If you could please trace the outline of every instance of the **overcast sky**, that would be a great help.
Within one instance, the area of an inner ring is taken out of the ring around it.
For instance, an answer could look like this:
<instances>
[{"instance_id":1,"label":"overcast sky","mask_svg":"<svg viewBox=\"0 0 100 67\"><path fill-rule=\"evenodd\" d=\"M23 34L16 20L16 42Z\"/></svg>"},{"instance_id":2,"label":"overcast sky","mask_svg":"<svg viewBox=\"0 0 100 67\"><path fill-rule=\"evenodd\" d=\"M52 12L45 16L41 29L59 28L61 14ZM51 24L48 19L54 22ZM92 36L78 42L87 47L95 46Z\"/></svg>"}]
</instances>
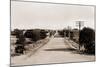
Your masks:
<instances>
[{"instance_id":1,"label":"overcast sky","mask_svg":"<svg viewBox=\"0 0 100 67\"><path fill-rule=\"evenodd\" d=\"M75 28L76 26L75 20L76 21L80 20L82 21L86 21L84 22L84 26L85 26L89 27L94 28L94 7L92 6L86 6L72 5L56 4L42 3L28 2L12 1L11 4L11 29L19 28L20 29L29 29L40 28L55 29L60 29L67 28L67 26L72 26L70 27Z\"/></svg>"}]
</instances>

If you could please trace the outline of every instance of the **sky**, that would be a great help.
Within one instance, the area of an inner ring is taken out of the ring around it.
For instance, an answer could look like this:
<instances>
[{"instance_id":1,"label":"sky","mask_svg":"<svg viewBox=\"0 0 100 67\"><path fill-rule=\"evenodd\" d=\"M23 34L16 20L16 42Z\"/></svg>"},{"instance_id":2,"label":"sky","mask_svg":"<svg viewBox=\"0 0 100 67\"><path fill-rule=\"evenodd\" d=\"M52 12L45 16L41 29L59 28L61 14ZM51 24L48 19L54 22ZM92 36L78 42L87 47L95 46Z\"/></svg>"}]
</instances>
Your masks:
<instances>
[{"instance_id":1,"label":"sky","mask_svg":"<svg viewBox=\"0 0 100 67\"><path fill-rule=\"evenodd\" d=\"M57 4L44 3L28 2L12 1L11 2L11 29L16 29L14 28L23 29L33 29L37 28L44 29L63 29L68 27L69 25L72 28L77 28L76 23L76 21L84 21L84 26L82 27L86 26L84 27L89 27L94 29L95 27L95 22L93 21L95 21L94 17L95 19L94 12L94 7L92 6L85 6L73 5Z\"/></svg>"}]
</instances>

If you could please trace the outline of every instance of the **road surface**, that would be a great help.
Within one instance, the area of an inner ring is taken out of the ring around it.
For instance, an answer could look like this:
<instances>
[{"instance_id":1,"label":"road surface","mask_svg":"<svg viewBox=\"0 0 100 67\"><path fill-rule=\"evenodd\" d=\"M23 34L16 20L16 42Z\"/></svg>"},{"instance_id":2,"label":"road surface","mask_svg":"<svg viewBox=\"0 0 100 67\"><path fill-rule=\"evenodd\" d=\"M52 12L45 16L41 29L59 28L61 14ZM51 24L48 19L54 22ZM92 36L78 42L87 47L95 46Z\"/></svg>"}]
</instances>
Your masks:
<instances>
[{"instance_id":1,"label":"road surface","mask_svg":"<svg viewBox=\"0 0 100 67\"><path fill-rule=\"evenodd\" d=\"M68 44L66 43L65 45L64 39L60 37L56 37L54 38L53 38L45 45L39 49L37 50L39 51L37 51L30 56L26 55L16 56L11 58L11 64L14 65L26 65L39 64L43 64L56 63L60 63L75 62L90 61L94 61L95 60L95 56L91 55L87 55L81 54L76 53L75 50L71 49L70 48Z\"/></svg>"}]
</instances>

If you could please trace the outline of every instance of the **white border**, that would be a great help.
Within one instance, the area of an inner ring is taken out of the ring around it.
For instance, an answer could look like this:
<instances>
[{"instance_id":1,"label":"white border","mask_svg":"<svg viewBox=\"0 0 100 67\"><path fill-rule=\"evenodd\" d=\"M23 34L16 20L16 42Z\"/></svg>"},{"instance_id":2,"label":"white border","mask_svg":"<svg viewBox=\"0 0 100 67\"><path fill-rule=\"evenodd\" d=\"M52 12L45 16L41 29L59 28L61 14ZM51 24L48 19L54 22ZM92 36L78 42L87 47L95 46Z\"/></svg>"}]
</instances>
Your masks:
<instances>
[{"instance_id":1,"label":"white border","mask_svg":"<svg viewBox=\"0 0 100 67\"><path fill-rule=\"evenodd\" d=\"M9 32L10 28L10 9L9 11L10 7L10 0L0 0L0 67L9 67L10 61L10 48L9 50L10 46L10 30ZM97 17L96 30L97 28L96 32L96 36L97 36L96 40L97 50L95 51L99 52L95 54L97 54L97 57L96 62L92 62L80 63L74 63L64 64L60 64L46 65L40 65L38 66L38 65L35 67L39 67L39 66L44 67L51 67L49 66L53 67L57 67L55 66L62 67L67 67L65 66L70 67L76 67L74 66L81 67L79 66L83 67L85 66L89 67L87 66L92 67L98 66L97 67L99 66L100 59L99 61L100 57L99 50L100 52L99 48L100 50L100 44L99 43L100 39L99 38L100 34L99 30L100 24L99 26L100 20L100 7L99 9L100 4L99 0L35 0L37 1L50 2L61 3L65 3L78 4L93 5L97 5ZM33 67L31 66L26 66L29 67Z\"/></svg>"}]
</instances>

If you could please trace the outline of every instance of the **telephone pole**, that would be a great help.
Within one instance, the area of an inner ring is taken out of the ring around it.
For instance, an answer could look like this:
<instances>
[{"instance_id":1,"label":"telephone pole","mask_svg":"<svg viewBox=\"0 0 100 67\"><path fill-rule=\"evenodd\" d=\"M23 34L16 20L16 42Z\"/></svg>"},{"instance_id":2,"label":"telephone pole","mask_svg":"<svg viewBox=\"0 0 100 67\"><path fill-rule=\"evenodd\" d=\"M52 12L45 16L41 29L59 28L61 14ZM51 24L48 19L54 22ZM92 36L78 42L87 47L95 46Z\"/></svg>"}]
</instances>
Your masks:
<instances>
[{"instance_id":1,"label":"telephone pole","mask_svg":"<svg viewBox=\"0 0 100 67\"><path fill-rule=\"evenodd\" d=\"M70 34L71 28L72 27L68 26L68 32L69 30L68 34L69 40L70 38Z\"/></svg>"},{"instance_id":2,"label":"telephone pole","mask_svg":"<svg viewBox=\"0 0 100 67\"><path fill-rule=\"evenodd\" d=\"M64 36L66 40L66 28L64 28Z\"/></svg>"},{"instance_id":3,"label":"telephone pole","mask_svg":"<svg viewBox=\"0 0 100 67\"><path fill-rule=\"evenodd\" d=\"M84 26L84 21L76 21L76 25L79 29L79 51L80 49L80 31L82 26Z\"/></svg>"}]
</instances>

